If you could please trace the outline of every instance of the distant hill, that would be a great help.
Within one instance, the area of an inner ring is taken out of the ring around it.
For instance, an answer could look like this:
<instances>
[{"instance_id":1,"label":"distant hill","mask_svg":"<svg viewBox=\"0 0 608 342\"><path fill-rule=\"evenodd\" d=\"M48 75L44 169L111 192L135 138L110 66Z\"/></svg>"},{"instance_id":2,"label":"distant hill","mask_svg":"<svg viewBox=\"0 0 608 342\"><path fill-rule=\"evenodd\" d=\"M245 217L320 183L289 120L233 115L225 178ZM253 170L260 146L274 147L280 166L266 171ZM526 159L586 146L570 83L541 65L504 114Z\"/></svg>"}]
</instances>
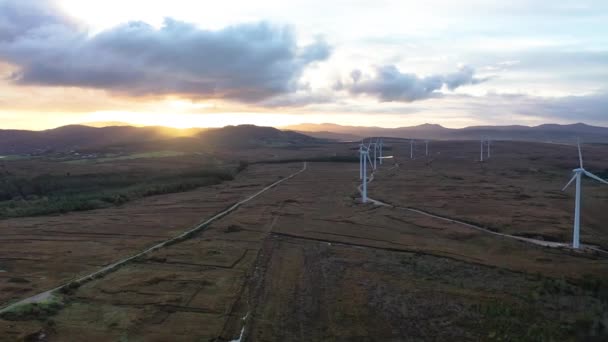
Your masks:
<instances>
[{"instance_id":1,"label":"distant hill","mask_svg":"<svg viewBox=\"0 0 608 342\"><path fill-rule=\"evenodd\" d=\"M71 125L43 131L11 130L0 130L0 155L23 154L40 154L52 152L91 151L102 149L108 147L125 149L142 148L148 149L173 147L178 148L186 147L190 150L195 149L197 144L203 145L248 147L263 146L285 146L320 142L320 140L297 132L285 131L270 127L260 127L251 125L235 126L229 126L217 129L204 129L200 128L184 129L177 129L157 126L145 127L121 126L93 127L82 125Z\"/></svg>"},{"instance_id":2,"label":"distant hill","mask_svg":"<svg viewBox=\"0 0 608 342\"><path fill-rule=\"evenodd\" d=\"M343 126L332 124L308 124L289 126L286 130L251 125L227 126L222 128L206 129L201 128L179 129L156 126L152 127L110 126L98 128L82 125L71 125L43 131L11 130L0 130L0 155L21 154L39 154L51 152L90 151L113 147L125 150L134 149L157 149L175 148L182 150L195 151L199 149L198 144L202 146L227 147L291 146L318 143L329 140L348 141L358 140L365 137L390 137L410 139L475 140L486 137L496 140L509 140L572 143L578 138L587 143L608 143L608 128L577 123L569 125L546 124L532 127L524 126L475 126L458 129L452 129L430 124L408 127L390 128Z\"/></svg>"},{"instance_id":3,"label":"distant hill","mask_svg":"<svg viewBox=\"0 0 608 342\"><path fill-rule=\"evenodd\" d=\"M11 154L40 153L56 151L65 151L90 148L121 143L136 142L151 140L165 139L178 133L171 129L160 127L141 127L122 126L98 128L81 125L71 125L43 131L7 130L0 130L0 153L5 154Z\"/></svg>"},{"instance_id":4,"label":"distant hill","mask_svg":"<svg viewBox=\"0 0 608 342\"><path fill-rule=\"evenodd\" d=\"M571 143L578 138L585 142L592 143L608 143L608 128L588 125L581 123L567 125L547 124L532 127L519 125L505 126L473 126L460 129L452 129L434 124L425 124L417 126L393 128L346 126L331 124L304 124L282 127L286 129L296 130L314 136L332 137L342 141L351 140L355 137L361 138L374 136L419 139L454 140L474 140L484 137L497 140L509 140L551 142L564 142Z\"/></svg>"},{"instance_id":5,"label":"distant hill","mask_svg":"<svg viewBox=\"0 0 608 342\"><path fill-rule=\"evenodd\" d=\"M199 137L206 143L216 146L246 147L267 146L284 146L306 144L317 143L321 141L316 138L300 133L288 130L284 131L270 127L263 127L252 125L240 125L238 126L227 126L222 128L210 129L199 134Z\"/></svg>"},{"instance_id":6,"label":"distant hill","mask_svg":"<svg viewBox=\"0 0 608 342\"><path fill-rule=\"evenodd\" d=\"M294 131L296 132L310 136L316 138L326 140L331 140L344 142L351 141L358 141L363 137L353 134L343 133L339 133L324 131L317 132L317 131L308 132L306 131Z\"/></svg>"},{"instance_id":7,"label":"distant hill","mask_svg":"<svg viewBox=\"0 0 608 342\"><path fill-rule=\"evenodd\" d=\"M422 138L437 139L432 137L442 136L453 130L437 125L427 124L409 127L391 128L356 126L344 126L333 124L301 124L291 126L281 127L284 129L294 130L314 136L320 134L329 137L334 133L334 139L339 140L351 140L360 139L365 137L378 136L404 138L412 138L417 139ZM347 139L341 139L344 135Z\"/></svg>"},{"instance_id":8,"label":"distant hill","mask_svg":"<svg viewBox=\"0 0 608 342\"><path fill-rule=\"evenodd\" d=\"M118 121L97 121L93 122L87 122L79 123L79 125L83 125L85 126L101 128L101 127L122 126L124 126L143 127L143 125L132 124L124 122Z\"/></svg>"}]
</instances>

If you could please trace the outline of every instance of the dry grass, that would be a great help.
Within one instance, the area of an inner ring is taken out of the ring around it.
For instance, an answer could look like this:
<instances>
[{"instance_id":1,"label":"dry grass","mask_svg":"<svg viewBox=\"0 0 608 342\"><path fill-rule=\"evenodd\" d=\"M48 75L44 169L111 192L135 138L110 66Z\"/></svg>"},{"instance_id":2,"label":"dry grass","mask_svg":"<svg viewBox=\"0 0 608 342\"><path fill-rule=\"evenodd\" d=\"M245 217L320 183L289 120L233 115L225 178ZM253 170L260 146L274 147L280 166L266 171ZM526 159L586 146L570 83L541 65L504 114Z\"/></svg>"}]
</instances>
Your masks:
<instances>
[{"instance_id":1,"label":"dry grass","mask_svg":"<svg viewBox=\"0 0 608 342\"><path fill-rule=\"evenodd\" d=\"M496 236L402 210L362 205L357 202L358 169L356 163L312 163L308 170L184 241L165 248L66 294L67 305L51 317L53 328L43 322L21 321L10 326L0 319L0 329L9 336L24 336L42 330L58 340L78 338L96 339L227 340L237 337L245 323L247 340L454 340L527 341L550 340L605 340L608 323L607 258L561 249L547 248ZM553 191L567 180L568 171L560 168L570 162L571 146L538 145L524 148L516 144L495 143L495 159L481 166L474 161L474 147L460 158L467 145L451 145L429 167L425 161L401 161L400 169L380 171L370 187L370 196L417 207L485 225L501 231L558 239L569 234L570 197ZM109 255L118 250L125 254L145 244L144 233L166 236L165 227L174 232L186 222L207 216L212 209L259 188L266 181L289 173L301 165L249 165L245 176L225 185L128 204L129 210L114 212L108 209L59 217L11 220L12 225L29 230L29 238L18 246L22 251L34 245L41 253L19 253L15 248L3 253L40 260L13 262L6 277L28 279L31 283L4 283L4 287L34 292L40 285L40 275L60 274L64 277L92 268L84 264L110 260ZM48 225L73 227L73 232L99 232L100 225L110 231L134 234L134 238L121 237L118 242L105 238L96 238L97 250L91 250L81 241L69 245L78 253L57 258L66 241L36 244L31 237L49 230ZM598 235L601 243L606 232L601 223L605 201L599 188L590 185L586 196L595 196L595 207L586 209L584 240ZM601 148L588 148L589 170L602 170L605 160ZM317 148L294 152L306 156L347 152L349 145L332 145L321 153ZM268 151L284 159L283 151L260 150L259 156L265 158ZM393 152L399 155L406 146L393 145ZM72 262L72 268L59 273L60 266ZM90 221L84 228L75 224ZM20 265L28 272L17 273ZM442 145L431 145L436 152Z\"/></svg>"}]
</instances>

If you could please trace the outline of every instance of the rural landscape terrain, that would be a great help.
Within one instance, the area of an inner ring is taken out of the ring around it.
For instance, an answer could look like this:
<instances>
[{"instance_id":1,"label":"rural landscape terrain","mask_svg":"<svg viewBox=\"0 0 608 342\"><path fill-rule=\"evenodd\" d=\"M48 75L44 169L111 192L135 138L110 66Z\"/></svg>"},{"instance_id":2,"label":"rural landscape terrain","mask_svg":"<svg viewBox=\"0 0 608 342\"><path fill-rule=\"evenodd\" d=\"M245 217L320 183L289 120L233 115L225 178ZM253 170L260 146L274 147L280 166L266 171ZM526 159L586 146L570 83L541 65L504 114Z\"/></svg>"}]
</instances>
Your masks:
<instances>
[{"instance_id":1,"label":"rural landscape terrain","mask_svg":"<svg viewBox=\"0 0 608 342\"><path fill-rule=\"evenodd\" d=\"M574 188L561 192L579 162L576 141L581 129L597 132L600 128L562 127L547 141L494 138L490 157L481 162L479 137L428 137L428 151L423 136L383 136L385 160L369 176L367 204L361 202L359 171L360 136L335 140L338 133L325 136L253 126L238 126L207 130L179 130L158 128L70 126L49 131L0 131L2 142L0 205L0 341L330 341L606 341L608 333L608 185L583 179L581 249L571 249L574 200ZM581 145L586 169L601 177L608 177L608 145L588 134Z\"/></svg>"},{"instance_id":2,"label":"rural landscape terrain","mask_svg":"<svg viewBox=\"0 0 608 342\"><path fill-rule=\"evenodd\" d=\"M461 0L291 1L0 0L0 342L461 342L608 342L608 0Z\"/></svg>"}]
</instances>

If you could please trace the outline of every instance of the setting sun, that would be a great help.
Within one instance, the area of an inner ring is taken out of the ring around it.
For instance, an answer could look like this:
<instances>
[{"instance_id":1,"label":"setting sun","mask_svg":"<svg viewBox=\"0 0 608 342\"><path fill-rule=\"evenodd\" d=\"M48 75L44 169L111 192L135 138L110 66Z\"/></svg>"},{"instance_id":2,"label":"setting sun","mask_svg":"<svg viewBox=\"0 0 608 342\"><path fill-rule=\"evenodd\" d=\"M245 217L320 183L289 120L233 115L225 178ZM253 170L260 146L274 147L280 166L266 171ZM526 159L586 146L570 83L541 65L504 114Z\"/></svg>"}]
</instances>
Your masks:
<instances>
[{"instance_id":1,"label":"setting sun","mask_svg":"<svg viewBox=\"0 0 608 342\"><path fill-rule=\"evenodd\" d=\"M604 5L596 2L553 4L543 1L537 4L469 1L464 4L445 0L364 3L261 0L254 2L225 1L221 2L118 0L99 1L53 0L0 0L0 22L7 23L0 36L0 115L7 128L41 129L89 121L115 120L141 125L165 125L173 127L211 127L243 123L279 125L331 122L345 125L395 127L432 122L455 128L473 125L537 125L546 122L608 124L604 111L606 100L606 43Z\"/></svg>"},{"instance_id":2,"label":"setting sun","mask_svg":"<svg viewBox=\"0 0 608 342\"><path fill-rule=\"evenodd\" d=\"M298 116L293 116L278 114L240 113L215 113L202 114L141 113L123 112L113 111L92 112L83 118L83 123L92 122L123 122L129 124L145 126L163 126L177 128L208 127L221 127L229 125L252 124L262 126L285 126L300 123Z\"/></svg>"}]
</instances>

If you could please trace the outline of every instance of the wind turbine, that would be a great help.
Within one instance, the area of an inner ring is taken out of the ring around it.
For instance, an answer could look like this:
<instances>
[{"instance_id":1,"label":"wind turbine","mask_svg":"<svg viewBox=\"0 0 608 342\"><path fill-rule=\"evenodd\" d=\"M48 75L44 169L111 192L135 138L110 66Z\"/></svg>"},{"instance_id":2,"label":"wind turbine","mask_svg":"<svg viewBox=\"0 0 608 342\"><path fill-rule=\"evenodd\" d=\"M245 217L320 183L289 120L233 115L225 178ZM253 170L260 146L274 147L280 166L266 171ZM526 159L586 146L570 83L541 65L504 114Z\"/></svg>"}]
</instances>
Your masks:
<instances>
[{"instance_id":1,"label":"wind turbine","mask_svg":"<svg viewBox=\"0 0 608 342\"><path fill-rule=\"evenodd\" d=\"M488 138L486 142L487 142L487 159L489 159L491 155L490 148L491 144L491 140Z\"/></svg>"},{"instance_id":2,"label":"wind turbine","mask_svg":"<svg viewBox=\"0 0 608 342\"><path fill-rule=\"evenodd\" d=\"M363 177L363 169L362 164L365 160L364 158L364 154L360 152L364 149L364 147L363 140L360 145L359 153L360 159L360 164L359 162L360 170L359 175L361 180Z\"/></svg>"},{"instance_id":3,"label":"wind turbine","mask_svg":"<svg viewBox=\"0 0 608 342\"><path fill-rule=\"evenodd\" d=\"M581 197L581 180L583 175L598 181L602 183L608 184L608 181L604 180L593 174L587 171L583 167L583 160L580 146L580 142L578 142L578 150L580 167L573 170L574 175L562 190L563 192L570 186L572 182L576 180L575 203L575 212L573 232L573 238L572 247L577 250L580 246L580 219Z\"/></svg>"},{"instance_id":4,"label":"wind turbine","mask_svg":"<svg viewBox=\"0 0 608 342\"><path fill-rule=\"evenodd\" d=\"M366 147L365 143L365 139L362 140L360 144L359 154L360 156L360 179L364 178L363 177L363 163L369 160L370 166L374 167L374 165L369 152L373 143L371 137L369 142ZM366 152L365 154L361 153L364 149Z\"/></svg>"},{"instance_id":5,"label":"wind turbine","mask_svg":"<svg viewBox=\"0 0 608 342\"><path fill-rule=\"evenodd\" d=\"M372 138L370 138L370 141L367 147L368 155L368 159L370 159L370 163L374 171L377 167L377 163L378 155L377 157L378 149L378 140L377 138L375 143ZM373 146L373 159L370 151Z\"/></svg>"},{"instance_id":6,"label":"wind turbine","mask_svg":"<svg viewBox=\"0 0 608 342\"><path fill-rule=\"evenodd\" d=\"M426 149L425 150L425 154L428 158L429 152L429 148L428 150L429 142L427 139L425 142L426 147L425 145Z\"/></svg>"},{"instance_id":7,"label":"wind turbine","mask_svg":"<svg viewBox=\"0 0 608 342\"><path fill-rule=\"evenodd\" d=\"M368 148L366 150L366 154L367 160L372 168L372 170L375 170L374 165L369 152L370 151L370 147L368 145Z\"/></svg>"},{"instance_id":8,"label":"wind turbine","mask_svg":"<svg viewBox=\"0 0 608 342\"><path fill-rule=\"evenodd\" d=\"M383 140L379 139L379 147L378 145L379 151L379 164L382 165L383 163Z\"/></svg>"},{"instance_id":9,"label":"wind turbine","mask_svg":"<svg viewBox=\"0 0 608 342\"><path fill-rule=\"evenodd\" d=\"M378 141L376 138L376 142L372 145L374 146L373 155L373 169L376 170L377 166L377 155L378 145L377 141Z\"/></svg>"},{"instance_id":10,"label":"wind turbine","mask_svg":"<svg viewBox=\"0 0 608 342\"><path fill-rule=\"evenodd\" d=\"M359 150L360 156L360 173L362 181L361 191L362 197L362 202L365 203L367 202L367 162L369 159L369 148L365 148L365 147L362 143Z\"/></svg>"},{"instance_id":11,"label":"wind turbine","mask_svg":"<svg viewBox=\"0 0 608 342\"><path fill-rule=\"evenodd\" d=\"M412 140L414 139L410 140L410 158L413 159L414 159L414 140Z\"/></svg>"},{"instance_id":12,"label":"wind turbine","mask_svg":"<svg viewBox=\"0 0 608 342\"><path fill-rule=\"evenodd\" d=\"M484 157L483 151L484 153L484 140L482 137L481 141L481 145L480 143L481 148L480 153L480 161L482 162L484 161L483 157Z\"/></svg>"}]
</instances>

